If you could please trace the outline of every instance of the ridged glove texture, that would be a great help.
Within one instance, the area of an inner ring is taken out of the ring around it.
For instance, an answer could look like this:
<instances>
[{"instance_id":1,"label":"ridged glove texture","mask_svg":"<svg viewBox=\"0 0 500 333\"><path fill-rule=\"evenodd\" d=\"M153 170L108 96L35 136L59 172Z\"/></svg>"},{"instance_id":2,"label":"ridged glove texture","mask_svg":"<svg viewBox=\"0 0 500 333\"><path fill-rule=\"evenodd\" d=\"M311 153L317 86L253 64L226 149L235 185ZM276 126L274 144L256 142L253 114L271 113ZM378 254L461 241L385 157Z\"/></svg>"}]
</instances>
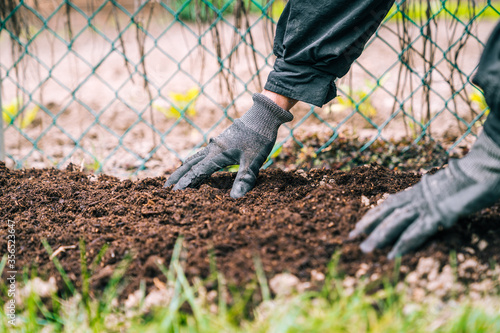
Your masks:
<instances>
[{"instance_id":1,"label":"ridged glove texture","mask_svg":"<svg viewBox=\"0 0 500 333\"><path fill-rule=\"evenodd\" d=\"M420 182L408 190L390 196L380 205L369 211L356 225L350 235L351 239L363 233L371 234L361 245L362 251L367 252L396 243L387 257L391 259L409 252L417 248L440 229L449 228L455 224L459 217L475 212L496 202L500 197L500 147L483 131L470 151L464 158L450 161L449 166L432 175L424 175Z\"/></svg>"},{"instance_id":2,"label":"ridged glove texture","mask_svg":"<svg viewBox=\"0 0 500 333\"><path fill-rule=\"evenodd\" d=\"M240 165L239 169L230 194L234 198L239 198L243 196L254 187L259 170L272 150L275 143L279 127L284 123L292 120L294 115L278 106L263 94L254 94L253 98L254 104L240 119L236 119L233 124L217 137L210 139L209 144L199 152L187 159L169 178L163 187L167 187L175 184L174 190L178 190L198 186L213 173L230 165Z\"/></svg>"}]
</instances>

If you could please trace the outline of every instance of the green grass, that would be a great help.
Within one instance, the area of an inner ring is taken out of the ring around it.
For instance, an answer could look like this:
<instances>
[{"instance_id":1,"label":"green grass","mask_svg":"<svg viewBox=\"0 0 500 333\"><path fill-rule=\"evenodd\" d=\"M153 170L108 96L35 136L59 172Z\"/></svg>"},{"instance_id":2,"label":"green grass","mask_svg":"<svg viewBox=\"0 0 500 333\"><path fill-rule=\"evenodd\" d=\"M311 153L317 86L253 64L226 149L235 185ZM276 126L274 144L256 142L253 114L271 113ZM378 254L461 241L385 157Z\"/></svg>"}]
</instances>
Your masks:
<instances>
[{"instance_id":1,"label":"green grass","mask_svg":"<svg viewBox=\"0 0 500 333\"><path fill-rule=\"evenodd\" d=\"M146 309L143 296L134 308L127 309L114 301L124 284L124 275L131 258L126 258L117 267L107 286L98 298L89 294L89 280L105 250L104 248L94 262L87 267L86 262L85 243L80 243L82 278L82 289L77 291L58 262L53 260L67 286L67 294L63 296L54 295L43 301L33 291L17 309L18 327L8 326L4 311L0 311L0 332L69 332L257 332L455 332L500 332L500 296L494 296L496 304L479 306L471 300L416 304L407 299L405 291L397 291L392 284L387 282L384 287L376 292L368 292L363 284L355 289L347 290L342 287L342 278L336 274L336 258L330 264L323 289L317 291L296 293L286 297L272 298L259 259L255 260L257 279L245 289L227 288L220 272L213 271L211 278L218 283L218 295L230 295L231 302L227 303L224 296L207 301L203 283L189 283L182 269L182 240L176 244L169 268L160 266L167 279L166 285L171 291L170 301L166 307ZM0 286L3 294L1 308L5 307L5 286ZM44 242L48 252L53 253L49 245ZM215 267L213 256L211 267Z\"/></svg>"}]
</instances>

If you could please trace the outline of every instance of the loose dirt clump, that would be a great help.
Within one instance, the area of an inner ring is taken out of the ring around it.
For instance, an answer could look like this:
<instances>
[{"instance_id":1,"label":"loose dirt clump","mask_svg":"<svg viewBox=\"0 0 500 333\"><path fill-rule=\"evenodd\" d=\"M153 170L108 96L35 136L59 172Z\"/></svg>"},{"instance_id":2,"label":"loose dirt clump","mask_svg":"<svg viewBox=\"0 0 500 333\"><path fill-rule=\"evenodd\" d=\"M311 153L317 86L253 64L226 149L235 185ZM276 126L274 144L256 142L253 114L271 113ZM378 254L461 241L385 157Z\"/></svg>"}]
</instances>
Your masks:
<instances>
[{"instance_id":1,"label":"loose dirt clump","mask_svg":"<svg viewBox=\"0 0 500 333\"><path fill-rule=\"evenodd\" d=\"M285 172L277 169L261 171L256 187L243 198L235 200L228 196L235 174L219 173L211 177L200 188L174 192L171 188L163 189L166 177L148 178L137 181L123 180L104 175L96 176L83 173L71 165L65 170L48 169L10 170L0 163L0 215L5 222L9 219L15 222L17 267L35 268L41 278L56 277L59 289L65 286L41 241L45 238L55 252L60 247L57 257L70 278L78 288L81 284L79 241L83 239L86 245L87 262L89 267L103 246L109 246L100 264L92 273L91 286L93 293L103 288L119 262L130 253L132 259L125 275L127 286L122 294L127 295L138 289L142 279L149 288L165 278L156 263L160 260L168 266L175 243L180 236L184 237L186 275L190 278L210 276L210 252L214 254L218 270L230 283L242 286L255 279L254 257L259 256L267 277L271 278L279 273L290 273L304 281L311 280L311 275L324 274L334 253L341 253L337 270L350 276L386 276L392 274L394 263L384 257L390 249L378 250L371 254L363 254L359 249L360 239L348 240L348 234L366 211L390 193L398 192L418 182L420 176L413 173L397 172L375 165L354 168L351 172L324 170ZM454 228L439 233L417 252L403 257L401 264L410 272L415 270L420 258L431 257L442 267L449 263L450 251L454 250L462 261L472 259L483 267L500 261L500 204L461 220ZM7 222L0 228L0 248L6 249ZM477 282L481 280L481 274L463 274L464 281Z\"/></svg>"}]
</instances>

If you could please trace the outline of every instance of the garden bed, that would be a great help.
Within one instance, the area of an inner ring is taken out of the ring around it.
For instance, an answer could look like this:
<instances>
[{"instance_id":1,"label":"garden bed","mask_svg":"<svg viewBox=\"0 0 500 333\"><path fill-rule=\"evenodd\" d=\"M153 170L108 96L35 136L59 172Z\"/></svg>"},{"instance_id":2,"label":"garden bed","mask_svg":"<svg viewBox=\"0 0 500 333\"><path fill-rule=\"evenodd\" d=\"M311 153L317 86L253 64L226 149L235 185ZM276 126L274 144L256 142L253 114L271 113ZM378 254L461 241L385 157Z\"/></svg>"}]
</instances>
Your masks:
<instances>
[{"instance_id":1,"label":"garden bed","mask_svg":"<svg viewBox=\"0 0 500 333\"><path fill-rule=\"evenodd\" d=\"M100 263L91 273L91 292L96 293L104 287L118 264L129 254L131 259L125 275L124 297L138 289L143 280L148 290L166 279L156 263L161 262L168 266L177 240L182 235L185 252L183 258L185 275L190 279L197 276L205 279L210 276L210 253L214 254L217 269L230 284L241 286L255 280L255 257L259 258L268 279L282 272L291 273L306 283L319 272L324 274L334 254L340 253L337 271L348 276L380 278L393 275L394 262L386 259L389 248L365 254L358 249L361 239L349 240L347 235L366 211L390 193L398 192L418 182L420 174L395 171L376 165L357 167L348 172L321 169L287 172L275 169L261 171L256 187L241 199L230 199L229 193L235 174L225 172L214 175L199 188L177 191L162 187L167 177L147 178L136 181L124 180L104 175L96 176L81 172L71 164L65 170L49 169L10 170L0 163L0 215L4 221L0 230L0 248L7 249L7 219L15 221L17 270L36 268L33 272L44 279L54 276L61 292L66 286L42 242L45 238L73 284L81 288L80 238L84 240L88 266L92 269L92 263L103 247L107 249ZM500 204L460 220L452 229L440 232L418 251L402 258L400 272L403 277L415 270L421 258L433 257L439 264L439 269L450 263L450 252L455 251L459 272L461 263L469 263L459 277L464 283L479 282L494 275L484 273L500 260ZM485 268L479 274L474 273L479 266Z\"/></svg>"}]
</instances>

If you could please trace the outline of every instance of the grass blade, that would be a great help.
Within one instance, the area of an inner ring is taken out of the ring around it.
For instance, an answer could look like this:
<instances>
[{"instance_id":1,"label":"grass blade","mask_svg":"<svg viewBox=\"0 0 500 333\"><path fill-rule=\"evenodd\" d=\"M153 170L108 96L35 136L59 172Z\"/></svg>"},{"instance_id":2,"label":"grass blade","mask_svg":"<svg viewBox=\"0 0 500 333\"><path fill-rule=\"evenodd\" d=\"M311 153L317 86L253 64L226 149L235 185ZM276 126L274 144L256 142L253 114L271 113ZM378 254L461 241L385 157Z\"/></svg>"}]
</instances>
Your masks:
<instances>
[{"instance_id":1,"label":"grass blade","mask_svg":"<svg viewBox=\"0 0 500 333\"><path fill-rule=\"evenodd\" d=\"M62 278L70 292L72 296L73 295L75 294L75 288L73 284L62 266L62 265L56 256L54 256L52 260L55 266ZM45 249L49 255L49 257L52 256L53 252L52 248L50 246L45 238L43 240L42 238L42 243Z\"/></svg>"}]
</instances>

